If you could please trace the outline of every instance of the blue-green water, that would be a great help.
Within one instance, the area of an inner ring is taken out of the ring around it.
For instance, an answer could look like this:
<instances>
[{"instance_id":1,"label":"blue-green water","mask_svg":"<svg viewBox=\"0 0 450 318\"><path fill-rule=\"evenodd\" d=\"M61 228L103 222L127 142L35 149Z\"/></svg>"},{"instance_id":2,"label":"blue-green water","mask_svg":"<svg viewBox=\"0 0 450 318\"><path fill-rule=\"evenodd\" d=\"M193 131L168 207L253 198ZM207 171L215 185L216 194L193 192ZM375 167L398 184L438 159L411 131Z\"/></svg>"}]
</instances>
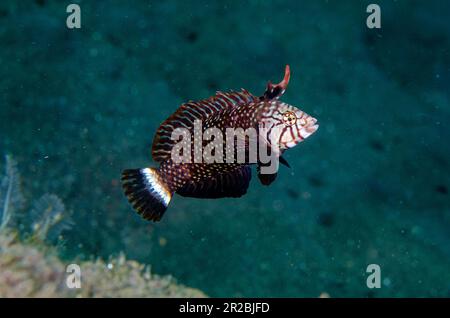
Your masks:
<instances>
[{"instance_id":1,"label":"blue-green water","mask_svg":"<svg viewBox=\"0 0 450 318\"><path fill-rule=\"evenodd\" d=\"M450 7L447 1L377 1L381 8L381 29L367 29L367 1L81 1L82 29L66 28L66 2L43 0L38 1L1 1L0 11L0 150L15 157L21 172L25 194L30 201L46 193L56 193L72 213L73 228L65 232L61 254L66 258L108 257L123 252L130 258L152 265L153 272L173 275L180 282L200 289L212 296L263 296L316 297L325 292L333 297L430 296L450 296L450 129L448 124L450 117ZM120 188L120 171L125 168L152 166L150 150L155 130L182 102L206 98L218 90L244 88L260 96L268 80L280 81L286 63L293 69L290 84L281 100L297 106L318 119L321 127L313 136L285 154L293 169L282 168L275 183L265 188L254 177L247 195L239 199L200 200L175 196L161 223L152 224L141 219L130 207ZM381 289L366 287L367 264L381 265Z\"/></svg>"}]
</instances>

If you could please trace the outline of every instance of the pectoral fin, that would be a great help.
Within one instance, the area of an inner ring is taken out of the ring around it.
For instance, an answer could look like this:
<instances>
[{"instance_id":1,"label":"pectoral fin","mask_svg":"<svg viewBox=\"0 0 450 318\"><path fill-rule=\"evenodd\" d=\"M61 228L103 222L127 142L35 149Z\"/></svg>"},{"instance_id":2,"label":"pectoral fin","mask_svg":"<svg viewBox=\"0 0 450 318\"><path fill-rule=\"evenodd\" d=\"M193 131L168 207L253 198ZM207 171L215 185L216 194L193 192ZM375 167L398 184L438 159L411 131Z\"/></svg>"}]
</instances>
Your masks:
<instances>
[{"instance_id":1,"label":"pectoral fin","mask_svg":"<svg viewBox=\"0 0 450 318\"><path fill-rule=\"evenodd\" d=\"M287 161L284 157L280 156L279 158L279 162L289 168L291 168L291 167Z\"/></svg>"},{"instance_id":2,"label":"pectoral fin","mask_svg":"<svg viewBox=\"0 0 450 318\"><path fill-rule=\"evenodd\" d=\"M275 180L277 176L277 172L273 173L274 174L261 173L261 164L258 164L257 169L258 175L259 181L260 179L261 184L268 186L269 185Z\"/></svg>"}]
</instances>

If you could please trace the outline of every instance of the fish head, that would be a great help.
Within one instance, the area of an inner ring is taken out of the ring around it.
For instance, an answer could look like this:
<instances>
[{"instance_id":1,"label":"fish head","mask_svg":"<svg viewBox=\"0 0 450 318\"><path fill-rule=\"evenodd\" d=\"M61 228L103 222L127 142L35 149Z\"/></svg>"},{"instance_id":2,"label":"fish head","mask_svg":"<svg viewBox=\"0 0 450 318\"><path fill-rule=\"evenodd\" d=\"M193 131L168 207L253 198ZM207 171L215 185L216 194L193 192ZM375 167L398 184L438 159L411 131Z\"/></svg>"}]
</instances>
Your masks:
<instances>
[{"instance_id":1,"label":"fish head","mask_svg":"<svg viewBox=\"0 0 450 318\"><path fill-rule=\"evenodd\" d=\"M278 101L270 102L271 107L267 107L265 113L262 117L263 118L262 125L266 130L265 134L268 142L271 146L275 146L282 150L285 150L293 147L316 132L319 126L317 123L317 119L309 115L303 111L291 105Z\"/></svg>"}]
</instances>

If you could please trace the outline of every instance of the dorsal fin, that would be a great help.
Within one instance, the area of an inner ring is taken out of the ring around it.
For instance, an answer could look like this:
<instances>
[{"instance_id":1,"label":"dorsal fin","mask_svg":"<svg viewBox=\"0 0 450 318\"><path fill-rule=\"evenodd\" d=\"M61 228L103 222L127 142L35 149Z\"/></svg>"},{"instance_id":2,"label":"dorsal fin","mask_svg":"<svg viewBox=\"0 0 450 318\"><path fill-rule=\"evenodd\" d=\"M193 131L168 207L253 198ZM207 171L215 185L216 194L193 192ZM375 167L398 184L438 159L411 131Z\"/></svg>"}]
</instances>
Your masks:
<instances>
[{"instance_id":1,"label":"dorsal fin","mask_svg":"<svg viewBox=\"0 0 450 318\"><path fill-rule=\"evenodd\" d=\"M191 101L180 106L175 113L174 113L160 125L153 140L152 153L153 160L157 162L161 162L170 158L172 146L177 142L171 140L172 133L176 128L183 127L189 129L193 128L194 121L199 119L203 121L209 117L219 113L224 109L233 108L239 105L252 103L258 101L258 98L254 96L243 88L240 92L231 91L225 92L218 91L214 96L197 102Z\"/></svg>"},{"instance_id":2,"label":"dorsal fin","mask_svg":"<svg viewBox=\"0 0 450 318\"><path fill-rule=\"evenodd\" d=\"M277 99L282 95L283 95L288 85L290 78L290 69L289 65L286 65L285 70L285 74L283 80L279 83L275 85L273 85L270 81L268 82L266 90L263 96L260 97L261 100L270 100Z\"/></svg>"}]
</instances>

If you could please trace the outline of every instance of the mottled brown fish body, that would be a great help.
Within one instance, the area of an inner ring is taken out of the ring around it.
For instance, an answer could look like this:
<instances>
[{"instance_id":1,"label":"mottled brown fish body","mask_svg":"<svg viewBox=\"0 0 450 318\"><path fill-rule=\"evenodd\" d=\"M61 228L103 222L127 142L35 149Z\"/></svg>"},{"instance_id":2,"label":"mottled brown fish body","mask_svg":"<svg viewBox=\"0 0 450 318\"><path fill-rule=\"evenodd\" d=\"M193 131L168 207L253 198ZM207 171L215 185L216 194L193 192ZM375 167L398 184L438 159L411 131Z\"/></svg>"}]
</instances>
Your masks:
<instances>
[{"instance_id":1,"label":"mottled brown fish body","mask_svg":"<svg viewBox=\"0 0 450 318\"><path fill-rule=\"evenodd\" d=\"M130 203L145 219L156 221L161 219L174 193L188 197L207 198L240 197L246 193L251 179L251 164L258 163L258 177L263 184L268 185L276 179L276 172L264 175L265 164L261 162L258 150L262 147L275 152L281 163L288 164L281 156L285 150L294 146L317 130L316 120L299 109L277 100L285 91L289 81L290 71L287 65L284 80L276 85L268 84L266 91L261 97L256 97L246 90L226 92L218 92L208 99L184 104L159 127L153 141L152 154L153 160L160 164L159 168L129 169L121 173L124 191ZM203 155L211 141L209 133L213 127L216 132L220 132L223 142L220 147L214 148L214 156L220 150L224 161L205 162ZM257 135L246 139L243 147L236 141L230 144L226 142L227 131L231 128L235 131L241 129L238 135L253 128ZM189 156L183 156L183 161L179 162L173 156L179 146L184 146L183 142L191 144L180 152L182 156L189 151ZM250 146L251 141L257 141L256 161L250 160L255 149ZM181 140L172 138L174 133L182 130L186 135ZM245 160L238 160L238 151L243 151ZM231 149L233 155L230 159L226 152Z\"/></svg>"}]
</instances>

